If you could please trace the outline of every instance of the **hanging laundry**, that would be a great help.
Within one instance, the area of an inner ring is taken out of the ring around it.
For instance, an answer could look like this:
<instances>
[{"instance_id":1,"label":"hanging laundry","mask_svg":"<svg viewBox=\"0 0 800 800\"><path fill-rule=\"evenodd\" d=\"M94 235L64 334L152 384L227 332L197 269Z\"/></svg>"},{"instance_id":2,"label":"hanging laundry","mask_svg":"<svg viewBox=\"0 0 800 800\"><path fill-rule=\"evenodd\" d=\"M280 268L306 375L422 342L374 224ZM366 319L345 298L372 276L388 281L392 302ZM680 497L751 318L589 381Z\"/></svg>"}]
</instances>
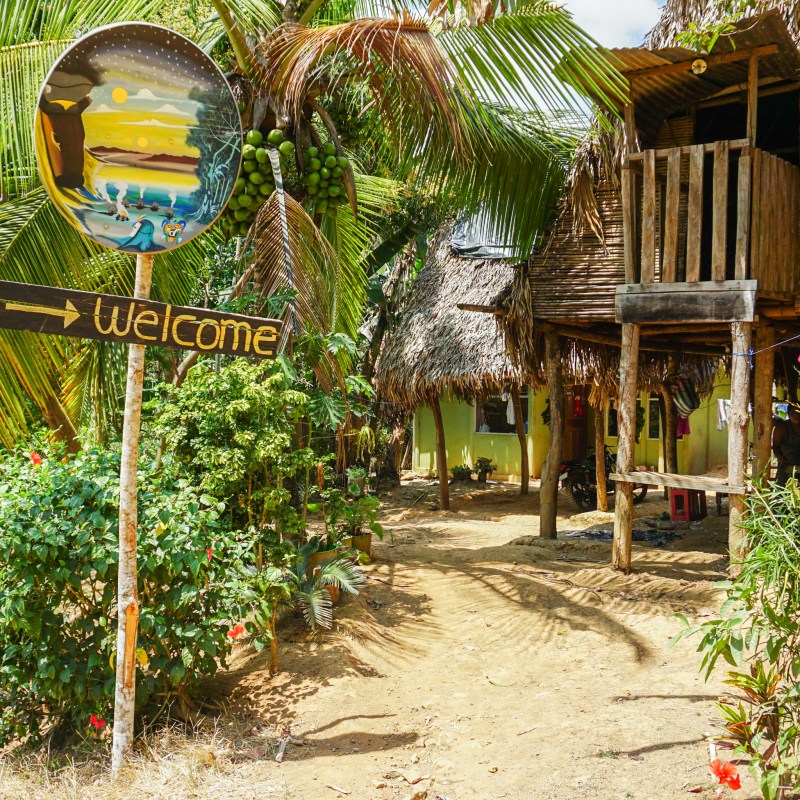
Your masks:
<instances>
[{"instance_id":1,"label":"hanging laundry","mask_svg":"<svg viewBox=\"0 0 800 800\"><path fill-rule=\"evenodd\" d=\"M513 399L509 394L508 398L507 409L506 413L507 423L510 426L515 426L516 422Z\"/></svg>"},{"instance_id":2,"label":"hanging laundry","mask_svg":"<svg viewBox=\"0 0 800 800\"><path fill-rule=\"evenodd\" d=\"M584 410L582 404L582 397L579 395L575 395L573 399L573 415L576 417L584 417Z\"/></svg>"},{"instance_id":3,"label":"hanging laundry","mask_svg":"<svg viewBox=\"0 0 800 800\"><path fill-rule=\"evenodd\" d=\"M727 427L730 407L730 400L728 399L719 398L717 401L717 430L722 431L726 425Z\"/></svg>"},{"instance_id":4,"label":"hanging laundry","mask_svg":"<svg viewBox=\"0 0 800 800\"><path fill-rule=\"evenodd\" d=\"M689 418L678 415L677 419L676 430L676 434L678 437L683 436L688 436L690 432Z\"/></svg>"},{"instance_id":5,"label":"hanging laundry","mask_svg":"<svg viewBox=\"0 0 800 800\"><path fill-rule=\"evenodd\" d=\"M676 383L673 389L673 400L679 417L688 418L692 412L700 406L700 399L696 391L693 381L685 378L679 378Z\"/></svg>"}]
</instances>

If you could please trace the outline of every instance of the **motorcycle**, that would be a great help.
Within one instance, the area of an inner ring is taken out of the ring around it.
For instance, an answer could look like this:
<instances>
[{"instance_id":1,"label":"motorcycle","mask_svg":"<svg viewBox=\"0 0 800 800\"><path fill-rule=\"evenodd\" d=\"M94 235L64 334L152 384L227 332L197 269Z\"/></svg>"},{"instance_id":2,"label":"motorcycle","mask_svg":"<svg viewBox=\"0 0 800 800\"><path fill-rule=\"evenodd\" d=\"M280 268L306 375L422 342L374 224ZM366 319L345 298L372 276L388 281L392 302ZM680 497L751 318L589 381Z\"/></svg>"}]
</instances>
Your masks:
<instances>
[{"instance_id":1,"label":"motorcycle","mask_svg":"<svg viewBox=\"0 0 800 800\"><path fill-rule=\"evenodd\" d=\"M587 458L580 460L566 460L561 463L559 473L561 488L569 494L574 504L579 511L589 511L597 509L597 475L595 454L591 451ZM608 477L616 468L616 456L606 445L604 449L605 455L605 470L607 494L615 494L615 482ZM646 498L648 486L644 484L634 484L633 493L633 504L639 504Z\"/></svg>"}]
</instances>

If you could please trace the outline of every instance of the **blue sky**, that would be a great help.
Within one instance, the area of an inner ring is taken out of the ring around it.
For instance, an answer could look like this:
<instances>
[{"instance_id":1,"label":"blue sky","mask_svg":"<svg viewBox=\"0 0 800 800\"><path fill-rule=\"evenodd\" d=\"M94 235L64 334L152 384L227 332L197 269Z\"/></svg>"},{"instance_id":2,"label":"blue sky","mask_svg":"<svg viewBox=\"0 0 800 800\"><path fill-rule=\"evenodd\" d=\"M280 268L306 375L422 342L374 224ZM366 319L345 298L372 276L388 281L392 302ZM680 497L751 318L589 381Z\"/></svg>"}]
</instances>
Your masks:
<instances>
[{"instance_id":1,"label":"blue sky","mask_svg":"<svg viewBox=\"0 0 800 800\"><path fill-rule=\"evenodd\" d=\"M573 15L576 22L603 45L611 47L639 46L646 32L654 25L658 17L659 7L659 0L565 0L564 5Z\"/></svg>"}]
</instances>

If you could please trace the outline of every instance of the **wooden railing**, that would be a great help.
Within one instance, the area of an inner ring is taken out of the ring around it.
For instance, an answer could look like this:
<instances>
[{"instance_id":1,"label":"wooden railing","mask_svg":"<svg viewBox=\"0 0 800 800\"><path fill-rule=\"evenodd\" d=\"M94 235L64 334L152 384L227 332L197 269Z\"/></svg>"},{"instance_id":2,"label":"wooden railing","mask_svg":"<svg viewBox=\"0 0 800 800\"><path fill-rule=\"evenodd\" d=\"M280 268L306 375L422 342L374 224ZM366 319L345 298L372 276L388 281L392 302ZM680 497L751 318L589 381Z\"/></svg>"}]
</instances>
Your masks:
<instances>
[{"instance_id":1,"label":"wooden railing","mask_svg":"<svg viewBox=\"0 0 800 800\"><path fill-rule=\"evenodd\" d=\"M796 294L800 251L800 169L783 159L749 146L747 139L630 153L623 177L623 209L626 232L625 262L627 283L692 283L702 281L758 280L758 291L786 296Z\"/></svg>"}]
</instances>

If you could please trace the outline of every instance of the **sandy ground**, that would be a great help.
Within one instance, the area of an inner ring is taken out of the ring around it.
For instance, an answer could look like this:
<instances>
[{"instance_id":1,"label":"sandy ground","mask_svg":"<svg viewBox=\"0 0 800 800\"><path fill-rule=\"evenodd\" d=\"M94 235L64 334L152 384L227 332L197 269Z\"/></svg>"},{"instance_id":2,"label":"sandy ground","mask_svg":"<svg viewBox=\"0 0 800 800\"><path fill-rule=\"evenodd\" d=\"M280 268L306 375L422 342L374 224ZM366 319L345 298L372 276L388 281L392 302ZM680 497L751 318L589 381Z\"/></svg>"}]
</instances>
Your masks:
<instances>
[{"instance_id":1,"label":"sandy ground","mask_svg":"<svg viewBox=\"0 0 800 800\"><path fill-rule=\"evenodd\" d=\"M696 620L714 613L720 597L712 582L724 578L727 516L718 517L710 496L710 516L702 526L679 531L683 537L664 547L634 544L635 575L626 577L609 569L610 544L568 537L569 531L610 528L611 514L575 514L562 497L558 541L537 540L537 492L521 499L510 486L455 486L451 512L434 510L439 487L416 480L383 498L387 538L376 546L376 561L366 569L370 579L365 592L338 605L334 632L320 639L290 617L281 629L281 673L270 679L265 658L242 647L230 671L209 687L227 708L222 716L200 728L195 742L153 743L138 754L136 768L116 788L83 765L44 778L33 766L27 774L0 760L0 798L199 798L211 800L383 800L550 800L715 797L704 735L714 729L713 701L722 689L721 674L706 684L698 673L699 656L690 642L665 653L664 644L677 630L676 611ZM289 744L282 764L274 762L275 737L287 730L303 744ZM636 514L652 518L667 507L655 490ZM758 797L748 776L736 797Z\"/></svg>"}]
</instances>

